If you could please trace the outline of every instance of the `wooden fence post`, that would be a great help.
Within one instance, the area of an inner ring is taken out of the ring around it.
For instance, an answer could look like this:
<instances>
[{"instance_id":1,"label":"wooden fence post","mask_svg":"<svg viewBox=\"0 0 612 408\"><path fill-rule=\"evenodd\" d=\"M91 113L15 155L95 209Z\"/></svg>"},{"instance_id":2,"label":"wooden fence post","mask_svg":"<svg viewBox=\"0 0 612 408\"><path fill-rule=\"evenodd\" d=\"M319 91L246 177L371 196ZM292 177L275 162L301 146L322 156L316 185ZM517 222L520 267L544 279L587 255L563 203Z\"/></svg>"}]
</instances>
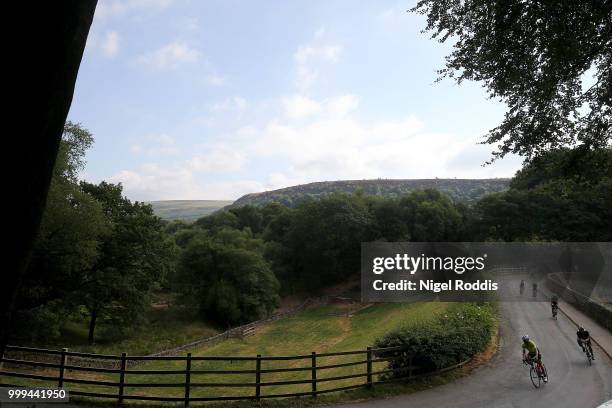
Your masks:
<instances>
[{"instance_id":1,"label":"wooden fence post","mask_svg":"<svg viewBox=\"0 0 612 408\"><path fill-rule=\"evenodd\" d=\"M371 347L367 347L367 388L371 388L372 386L372 349Z\"/></svg>"},{"instance_id":2,"label":"wooden fence post","mask_svg":"<svg viewBox=\"0 0 612 408\"><path fill-rule=\"evenodd\" d=\"M312 368L311 371L311 375L312 385L311 392L312 398L316 398L317 394L317 382L316 361L316 352L312 352L311 363Z\"/></svg>"},{"instance_id":3,"label":"wooden fence post","mask_svg":"<svg viewBox=\"0 0 612 408\"><path fill-rule=\"evenodd\" d=\"M259 354L257 355L256 366L256 400L258 401L260 400L261 392L261 388L260 384L261 380L261 355Z\"/></svg>"},{"instance_id":4,"label":"wooden fence post","mask_svg":"<svg viewBox=\"0 0 612 408\"><path fill-rule=\"evenodd\" d=\"M126 363L126 354L124 351L121 355L120 377L119 385L118 402L119 405L123 404L124 388L125 381Z\"/></svg>"},{"instance_id":5,"label":"wooden fence post","mask_svg":"<svg viewBox=\"0 0 612 408\"><path fill-rule=\"evenodd\" d=\"M188 407L189 403L190 393L190 382L191 360L191 353L187 353L186 367L185 388L185 407Z\"/></svg>"},{"instance_id":6,"label":"wooden fence post","mask_svg":"<svg viewBox=\"0 0 612 408\"><path fill-rule=\"evenodd\" d=\"M65 372L66 358L66 354L68 350L67 348L63 348L61 354L60 361L60 365L58 383L58 388L63 388L64 376Z\"/></svg>"}]
</instances>

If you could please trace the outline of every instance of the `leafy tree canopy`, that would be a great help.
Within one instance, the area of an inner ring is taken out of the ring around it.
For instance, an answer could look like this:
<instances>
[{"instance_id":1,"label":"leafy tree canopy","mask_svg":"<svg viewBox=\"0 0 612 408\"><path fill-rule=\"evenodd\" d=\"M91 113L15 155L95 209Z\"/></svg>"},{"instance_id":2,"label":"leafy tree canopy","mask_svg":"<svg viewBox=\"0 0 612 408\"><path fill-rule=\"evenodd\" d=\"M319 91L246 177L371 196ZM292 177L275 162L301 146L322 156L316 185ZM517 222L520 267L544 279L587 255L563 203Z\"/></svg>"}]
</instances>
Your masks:
<instances>
[{"instance_id":1,"label":"leafy tree canopy","mask_svg":"<svg viewBox=\"0 0 612 408\"><path fill-rule=\"evenodd\" d=\"M199 306L205 318L226 326L250 321L262 318L270 314L279 304L279 283L263 255L263 242L253 238L249 230L238 230L226 228L210 232L200 230L195 234L181 256L178 269L179 289L186 303Z\"/></svg>"},{"instance_id":2,"label":"leafy tree canopy","mask_svg":"<svg viewBox=\"0 0 612 408\"><path fill-rule=\"evenodd\" d=\"M128 321L132 323L143 319L150 302L151 291L174 269L175 244L165 237L163 220L154 215L150 205L138 202L132 202L122 195L122 186L103 182L97 185L82 182L81 186L84 191L96 199L101 205L112 226L111 234L101 243L100 255L88 274L87 284L83 285L76 296L75 302L84 305L90 314L90 343L94 340L94 330L98 317L103 317L108 321L116 322L116 327L129 327Z\"/></svg>"},{"instance_id":3,"label":"leafy tree canopy","mask_svg":"<svg viewBox=\"0 0 612 408\"><path fill-rule=\"evenodd\" d=\"M612 1L555 1L421 0L411 11L426 15L427 23L425 30L440 42L453 41L453 51L447 56L445 68L439 71L441 77L453 77L460 83L464 80L482 81L492 98L498 98L507 104L508 110L502 123L488 133L484 142L498 145L495 158L514 152L530 160L547 150L565 146L608 147L612 137Z\"/></svg>"}]
</instances>

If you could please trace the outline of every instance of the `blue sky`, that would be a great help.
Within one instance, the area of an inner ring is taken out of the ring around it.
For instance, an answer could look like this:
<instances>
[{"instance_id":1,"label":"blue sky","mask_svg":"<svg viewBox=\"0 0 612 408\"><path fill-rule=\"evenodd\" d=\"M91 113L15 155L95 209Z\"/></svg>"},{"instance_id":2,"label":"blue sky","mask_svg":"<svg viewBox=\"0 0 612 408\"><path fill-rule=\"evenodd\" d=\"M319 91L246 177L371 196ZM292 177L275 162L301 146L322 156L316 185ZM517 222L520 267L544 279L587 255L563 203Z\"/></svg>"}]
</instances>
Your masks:
<instances>
[{"instance_id":1,"label":"blue sky","mask_svg":"<svg viewBox=\"0 0 612 408\"><path fill-rule=\"evenodd\" d=\"M126 195L135 200L182 199L234 199L243 194L314 181L345 179L454 177L461 178L511 177L521 164L515 156L482 168L493 147L476 144L485 132L501 121L505 106L487 98L486 92L476 83L457 85L448 80L437 83L435 70L441 67L450 48L419 32L424 27L424 17L406 12L414 1L290 1L100 0L82 63L69 119L84 124L96 137L83 177L94 182L105 180L123 183Z\"/></svg>"}]
</instances>

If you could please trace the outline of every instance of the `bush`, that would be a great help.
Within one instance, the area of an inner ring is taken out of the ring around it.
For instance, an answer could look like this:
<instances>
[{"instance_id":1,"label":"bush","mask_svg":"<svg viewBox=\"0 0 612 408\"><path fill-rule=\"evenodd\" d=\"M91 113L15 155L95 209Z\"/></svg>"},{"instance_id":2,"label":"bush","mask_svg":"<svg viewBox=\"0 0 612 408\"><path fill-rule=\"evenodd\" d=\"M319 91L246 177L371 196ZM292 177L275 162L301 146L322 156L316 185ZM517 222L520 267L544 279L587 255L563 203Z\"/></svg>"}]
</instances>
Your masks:
<instances>
[{"instance_id":1,"label":"bush","mask_svg":"<svg viewBox=\"0 0 612 408\"><path fill-rule=\"evenodd\" d=\"M414 326L401 328L387 334L375 342L376 348L404 346L403 350L377 353L377 357L395 357L390 362L388 368L396 370L390 377L402 377L407 375L407 367L411 364L420 368L411 371L416 375L435 371L464 361L484 349L491 339L494 327L494 307L490 304L461 303L451 306L449 310L431 321Z\"/></svg>"}]
</instances>

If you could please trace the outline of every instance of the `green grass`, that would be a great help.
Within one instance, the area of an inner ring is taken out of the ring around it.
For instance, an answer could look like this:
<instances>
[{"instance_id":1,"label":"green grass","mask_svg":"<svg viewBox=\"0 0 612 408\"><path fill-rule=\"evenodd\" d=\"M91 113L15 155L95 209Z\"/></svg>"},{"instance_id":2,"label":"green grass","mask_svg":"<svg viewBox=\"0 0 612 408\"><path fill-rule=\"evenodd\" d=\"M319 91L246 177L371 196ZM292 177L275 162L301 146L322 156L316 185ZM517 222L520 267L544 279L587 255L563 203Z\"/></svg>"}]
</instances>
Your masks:
<instances>
[{"instance_id":1,"label":"green grass","mask_svg":"<svg viewBox=\"0 0 612 408\"><path fill-rule=\"evenodd\" d=\"M175 347L200 339L212 336L219 332L208 324L200 319L195 312L177 307L153 309L148 312L147 323L119 338L109 335L104 324L99 324L96 330L96 342L92 345L88 345L88 322L84 319L66 321L60 331L60 337L50 342L34 344L28 344L21 342L20 344L52 349L58 349L66 347L71 351L75 351L106 354L120 354L124 351L130 355L145 355Z\"/></svg>"},{"instance_id":2,"label":"green grass","mask_svg":"<svg viewBox=\"0 0 612 408\"><path fill-rule=\"evenodd\" d=\"M337 306L329 305L312 308L294 316L258 328L255 335L244 339L229 339L220 343L191 350L194 356L275 356L317 353L363 349L372 344L375 339L396 328L410 325L429 319L445 310L447 305L443 303L398 304L378 304L358 311L351 317L330 316L331 312L339 310ZM254 387L244 388L197 387L192 389L191 396L202 396L253 395ZM223 370L254 369L254 361L193 362L192 369ZM130 383L184 383L184 375L128 375L126 381ZM240 374L227 376L193 374L191 382L255 382L254 374ZM184 391L180 388L125 388L128 395L151 395L182 396ZM310 371L300 371L287 373L264 373L261 378L263 382L310 379ZM310 384L300 384L262 387L262 394L279 394L310 391ZM142 370L184 370L185 362L156 361L137 366ZM365 364L325 370L318 373L320 378L361 373L365 372ZM310 367L309 360L263 361L261 368ZM366 355L321 357L317 359L317 365L325 365L364 360ZM320 383L317 389L322 390L366 382L364 377L353 379ZM70 388L97 392L116 392L113 388L74 384ZM91 378L117 381L117 376L92 374ZM385 368L385 363L374 364L374 371Z\"/></svg>"},{"instance_id":3,"label":"green grass","mask_svg":"<svg viewBox=\"0 0 612 408\"><path fill-rule=\"evenodd\" d=\"M170 220L177 220L194 221L228 205L232 204L233 201L229 200L164 200L162 201L153 201L149 203L153 206L154 213L163 219Z\"/></svg>"}]
</instances>

